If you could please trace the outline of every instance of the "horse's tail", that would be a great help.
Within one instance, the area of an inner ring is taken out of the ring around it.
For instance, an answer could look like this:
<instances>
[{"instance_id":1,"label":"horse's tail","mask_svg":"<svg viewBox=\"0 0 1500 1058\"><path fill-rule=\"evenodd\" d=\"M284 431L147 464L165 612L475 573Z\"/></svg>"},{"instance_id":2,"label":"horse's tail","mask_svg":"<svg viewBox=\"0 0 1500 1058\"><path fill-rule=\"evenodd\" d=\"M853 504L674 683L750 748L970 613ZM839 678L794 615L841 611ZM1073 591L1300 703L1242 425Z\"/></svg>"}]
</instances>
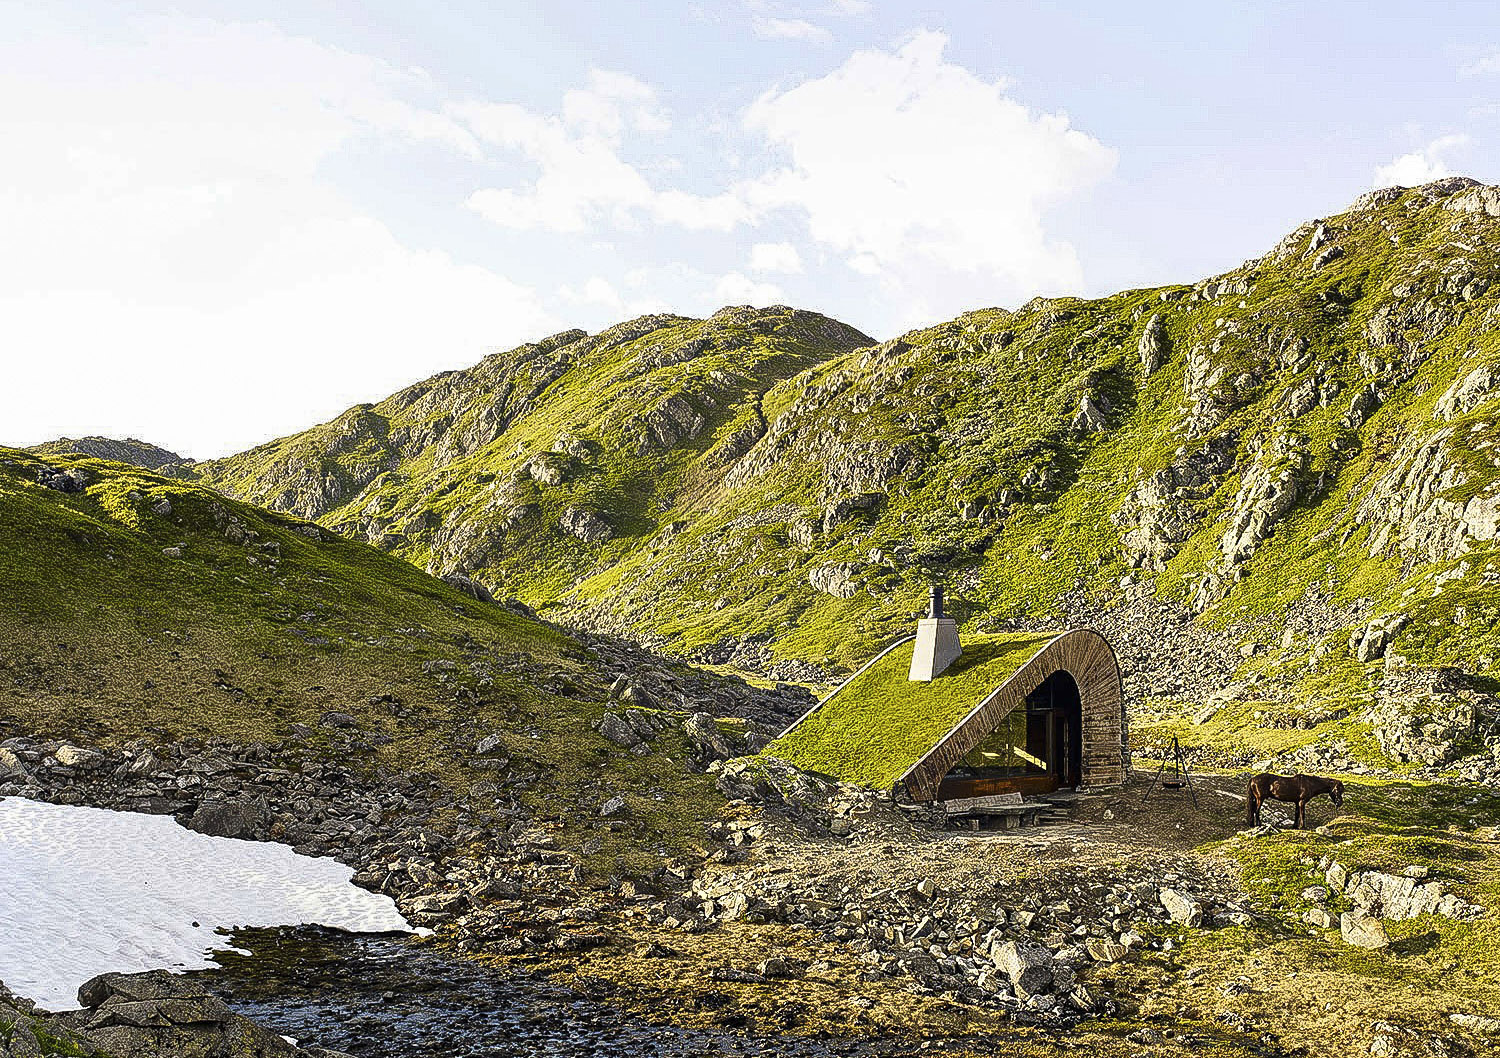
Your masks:
<instances>
[{"instance_id":1,"label":"horse's tail","mask_svg":"<svg viewBox=\"0 0 1500 1058\"><path fill-rule=\"evenodd\" d=\"M1259 799L1255 782L1252 778L1247 786L1247 809L1246 822L1248 826L1256 823L1259 805Z\"/></svg>"}]
</instances>

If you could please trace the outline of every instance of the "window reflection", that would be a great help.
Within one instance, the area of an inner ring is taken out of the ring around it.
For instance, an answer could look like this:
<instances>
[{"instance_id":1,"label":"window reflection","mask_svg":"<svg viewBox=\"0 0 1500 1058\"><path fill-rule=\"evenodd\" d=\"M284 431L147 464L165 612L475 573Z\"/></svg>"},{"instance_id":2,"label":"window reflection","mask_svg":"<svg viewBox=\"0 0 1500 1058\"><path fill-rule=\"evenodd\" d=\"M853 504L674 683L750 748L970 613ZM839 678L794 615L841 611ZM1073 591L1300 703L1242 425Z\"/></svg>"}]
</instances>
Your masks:
<instances>
[{"instance_id":1,"label":"window reflection","mask_svg":"<svg viewBox=\"0 0 1500 1058\"><path fill-rule=\"evenodd\" d=\"M991 777L1022 775L1046 775L1049 769L1047 746L1048 714L1016 710L1002 720L998 726L949 773Z\"/></svg>"}]
</instances>

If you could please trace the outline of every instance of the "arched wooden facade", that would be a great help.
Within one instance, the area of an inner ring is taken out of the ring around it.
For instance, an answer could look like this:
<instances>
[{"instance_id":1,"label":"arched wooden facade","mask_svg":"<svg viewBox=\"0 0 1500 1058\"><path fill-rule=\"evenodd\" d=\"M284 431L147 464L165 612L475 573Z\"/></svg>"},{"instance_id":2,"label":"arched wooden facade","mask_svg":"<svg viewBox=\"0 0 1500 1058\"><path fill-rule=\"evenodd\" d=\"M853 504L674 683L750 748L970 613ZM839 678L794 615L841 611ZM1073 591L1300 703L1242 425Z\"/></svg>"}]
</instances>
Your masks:
<instances>
[{"instance_id":1,"label":"arched wooden facade","mask_svg":"<svg viewBox=\"0 0 1500 1058\"><path fill-rule=\"evenodd\" d=\"M1080 715L1078 752L1081 768L1078 785L1083 789L1121 785L1125 779L1123 697L1121 676L1115 653L1106 638L1091 629L1072 629L1051 640L984 699L900 777L900 784L914 800L932 800L944 795L944 778L1016 709L1027 709L1027 699L1056 673L1067 673L1077 688Z\"/></svg>"}]
</instances>

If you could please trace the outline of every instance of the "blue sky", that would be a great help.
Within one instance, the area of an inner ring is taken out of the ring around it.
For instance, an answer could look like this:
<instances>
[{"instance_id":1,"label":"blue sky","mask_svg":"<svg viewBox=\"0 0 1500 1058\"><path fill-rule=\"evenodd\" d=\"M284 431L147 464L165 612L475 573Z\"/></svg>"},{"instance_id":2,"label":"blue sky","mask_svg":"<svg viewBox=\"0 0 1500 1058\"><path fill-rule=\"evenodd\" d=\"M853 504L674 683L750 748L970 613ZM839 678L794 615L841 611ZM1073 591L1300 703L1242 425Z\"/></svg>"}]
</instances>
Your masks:
<instances>
[{"instance_id":1,"label":"blue sky","mask_svg":"<svg viewBox=\"0 0 1500 1058\"><path fill-rule=\"evenodd\" d=\"M1500 18L1493 4L900 4L866 0L726 0L716 3L343 3L10 4L0 1L0 315L8 387L0 391L0 442L26 444L62 434L138 435L200 458L235 451L498 349L576 325L592 331L649 310L704 315L724 304L784 302L829 313L881 339L985 305L1018 305L1034 294L1096 293L1213 275L1263 251L1301 220L1337 211L1369 187L1461 173L1500 182Z\"/></svg>"}]
</instances>

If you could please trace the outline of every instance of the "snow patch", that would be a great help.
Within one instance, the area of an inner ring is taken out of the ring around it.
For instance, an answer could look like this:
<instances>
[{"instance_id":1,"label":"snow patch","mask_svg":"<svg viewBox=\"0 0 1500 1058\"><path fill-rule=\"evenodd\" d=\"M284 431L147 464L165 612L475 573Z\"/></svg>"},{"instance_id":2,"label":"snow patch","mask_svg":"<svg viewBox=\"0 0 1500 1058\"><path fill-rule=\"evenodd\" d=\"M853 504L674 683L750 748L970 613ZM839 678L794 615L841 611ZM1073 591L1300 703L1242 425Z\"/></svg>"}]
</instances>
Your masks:
<instances>
[{"instance_id":1,"label":"snow patch","mask_svg":"<svg viewBox=\"0 0 1500 1058\"><path fill-rule=\"evenodd\" d=\"M171 817L54 804L0 797L0 982L51 1010L75 1009L77 987L100 972L211 968L211 950L233 950L227 939L214 933L219 928L313 924L355 932L411 931L390 897L368 892L351 884L352 869L332 859L303 856L283 845L201 835L182 827Z\"/></svg>"}]
</instances>

